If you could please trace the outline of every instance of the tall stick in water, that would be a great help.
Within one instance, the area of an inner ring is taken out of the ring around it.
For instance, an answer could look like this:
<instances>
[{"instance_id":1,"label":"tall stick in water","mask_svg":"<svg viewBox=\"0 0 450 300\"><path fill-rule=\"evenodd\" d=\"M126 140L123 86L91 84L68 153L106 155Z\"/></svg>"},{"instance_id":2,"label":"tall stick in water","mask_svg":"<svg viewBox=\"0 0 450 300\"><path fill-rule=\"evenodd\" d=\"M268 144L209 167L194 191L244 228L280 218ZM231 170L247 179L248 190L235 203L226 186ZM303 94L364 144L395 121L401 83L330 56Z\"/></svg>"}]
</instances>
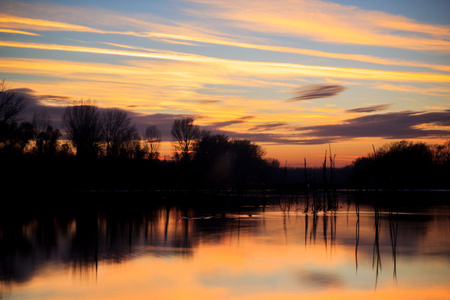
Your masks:
<instances>
[{"instance_id":1,"label":"tall stick in water","mask_svg":"<svg viewBox=\"0 0 450 300\"><path fill-rule=\"evenodd\" d=\"M306 206L304 212L308 212L309 208L309 185L307 173L307 169L306 156L304 159L304 170L305 184L305 188Z\"/></svg>"},{"instance_id":2,"label":"tall stick in water","mask_svg":"<svg viewBox=\"0 0 450 300\"><path fill-rule=\"evenodd\" d=\"M327 169L326 163L327 159L327 150L325 150L325 153L323 165L323 190L324 194L323 203L323 209L324 213L326 210L325 203L325 196L329 195L328 194L327 183L326 169Z\"/></svg>"}]
</instances>

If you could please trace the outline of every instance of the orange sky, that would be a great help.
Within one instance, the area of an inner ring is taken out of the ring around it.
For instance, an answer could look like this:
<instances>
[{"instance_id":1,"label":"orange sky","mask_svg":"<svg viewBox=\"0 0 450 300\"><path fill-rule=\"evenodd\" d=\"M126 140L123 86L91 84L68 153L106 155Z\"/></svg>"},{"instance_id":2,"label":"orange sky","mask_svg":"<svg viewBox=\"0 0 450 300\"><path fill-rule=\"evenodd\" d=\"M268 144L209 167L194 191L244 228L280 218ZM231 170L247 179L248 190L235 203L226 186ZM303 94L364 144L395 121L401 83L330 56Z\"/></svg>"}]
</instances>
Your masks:
<instances>
[{"instance_id":1,"label":"orange sky","mask_svg":"<svg viewBox=\"0 0 450 300\"><path fill-rule=\"evenodd\" d=\"M163 133L162 157L170 155L170 126L175 118L187 115L194 116L197 124L214 133L225 133L231 137L246 138L265 147L267 155L291 166L302 164L305 157L313 165L320 164L324 152L331 145L339 167L385 143L402 139L441 143L450 138L450 67L449 63L450 43L449 5L446 1L430 5L420 1L380 1L369 3L347 0L328 2L315 0L309 1L217 1L187 0L152 3L136 1L129 5L99 1L73 3L44 1L37 4L12 0L0 3L0 76L13 88L20 90L28 96L31 109L52 111L55 125L60 125L58 110L80 99L92 99L101 107L117 107L129 110L142 135L147 125L157 125Z\"/></svg>"}]
</instances>

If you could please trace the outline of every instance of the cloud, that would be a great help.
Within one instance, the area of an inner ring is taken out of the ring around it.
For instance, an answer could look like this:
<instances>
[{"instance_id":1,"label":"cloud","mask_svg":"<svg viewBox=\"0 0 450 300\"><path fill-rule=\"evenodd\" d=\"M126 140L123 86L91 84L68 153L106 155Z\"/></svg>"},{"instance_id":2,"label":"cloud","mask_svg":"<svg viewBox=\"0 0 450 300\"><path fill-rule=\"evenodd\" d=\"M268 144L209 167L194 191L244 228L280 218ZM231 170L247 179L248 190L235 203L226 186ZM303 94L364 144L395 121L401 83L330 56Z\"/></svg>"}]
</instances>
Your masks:
<instances>
[{"instance_id":1,"label":"cloud","mask_svg":"<svg viewBox=\"0 0 450 300\"><path fill-rule=\"evenodd\" d=\"M335 96L344 91L346 87L340 85L320 84L315 84L311 85L305 85L301 87L296 89L295 92L296 96L287 100L290 102L309 100L324 98Z\"/></svg>"},{"instance_id":2,"label":"cloud","mask_svg":"<svg viewBox=\"0 0 450 300\"><path fill-rule=\"evenodd\" d=\"M32 49L58 51L120 56L135 58L144 58L156 61L164 60L187 64L194 64L208 68L209 77L215 75L221 78L234 79L242 84L242 80L236 80L235 74L239 74L243 77L265 78L273 80L274 75L280 80L288 78L299 78L297 76L337 78L344 79L398 81L441 82L446 83L450 81L450 75L444 74L402 72L326 66L317 66L287 63L249 61L225 59L179 52L150 49L144 52L140 51L121 50L104 48L75 46L54 44L20 42L16 41L0 41L0 46L6 47ZM54 73L49 68L49 63L57 66L58 74L69 72L69 68L61 69L61 63L76 65L76 62L65 62L53 60L35 59L10 59L0 60L0 67L5 68L9 67L11 73L24 72L36 72L32 69L33 65L29 62L37 64L45 60L47 66L40 71ZM343 91L345 87L337 85L317 85L316 89L322 88L322 92L328 97L334 95L329 93L335 93ZM308 86L299 89L299 92L308 93L314 93L314 84L308 92ZM83 68L92 69L93 64L83 64ZM298 101L293 97L290 101ZM221 70L219 74L215 70ZM26 63L22 66L17 64ZM18 70L19 65L22 68Z\"/></svg>"},{"instance_id":3,"label":"cloud","mask_svg":"<svg viewBox=\"0 0 450 300\"><path fill-rule=\"evenodd\" d=\"M382 105L377 105L365 107L355 108L346 110L347 113L367 113L385 110L389 108L392 105L390 104L380 104Z\"/></svg>"},{"instance_id":4,"label":"cloud","mask_svg":"<svg viewBox=\"0 0 450 300\"><path fill-rule=\"evenodd\" d=\"M13 90L18 96L22 98L25 104L25 108L23 112L23 121L31 122L34 114L36 113L45 112L49 117L54 127L61 128L61 118L66 106L69 104L68 98L64 96L56 95L40 95L36 94L34 90L27 88L15 88L11 90ZM48 106L42 103L47 100L53 102L54 106Z\"/></svg>"},{"instance_id":5,"label":"cloud","mask_svg":"<svg viewBox=\"0 0 450 300\"><path fill-rule=\"evenodd\" d=\"M293 2L288 0L273 1L267 0L245 0L237 2L222 0L212 2L205 0L192 0L190 1L203 4L202 8L191 12L194 16L203 17L211 23L211 18L223 21L219 24L223 27L228 26L253 31L276 34L287 36L305 37L319 42L377 46L422 51L436 51L444 53L448 52L450 48L450 26L421 23L407 17L380 12L361 9L354 6L347 6L329 2L314 0L301 0ZM248 9L256 6L259 9Z\"/></svg>"},{"instance_id":6,"label":"cloud","mask_svg":"<svg viewBox=\"0 0 450 300\"><path fill-rule=\"evenodd\" d=\"M245 117L240 117L240 118L228 121L216 122L211 124L208 128L215 130L225 127L232 126L230 125L245 123L255 117L253 116L243 116Z\"/></svg>"},{"instance_id":7,"label":"cloud","mask_svg":"<svg viewBox=\"0 0 450 300\"><path fill-rule=\"evenodd\" d=\"M261 131L250 130L246 132L236 132L223 130L219 127L214 127L207 128L234 138L247 139L256 143L296 145L318 145L331 143L360 138L373 138L396 139L443 138L445 139L450 137L450 109L438 112L428 112L408 111L380 114L376 114L348 119L341 124L321 125L296 128L295 130L282 133L268 133Z\"/></svg>"},{"instance_id":8,"label":"cloud","mask_svg":"<svg viewBox=\"0 0 450 300\"><path fill-rule=\"evenodd\" d=\"M32 30L55 31L69 31L92 32L102 33L103 31L79 25L53 21L41 19L20 17L19 16L4 14L0 14L0 26L10 28L12 29L17 28Z\"/></svg>"},{"instance_id":9,"label":"cloud","mask_svg":"<svg viewBox=\"0 0 450 300\"><path fill-rule=\"evenodd\" d=\"M184 100L185 102L189 102L201 104L203 105L214 104L222 102L221 100L209 100L203 99L199 99L197 100Z\"/></svg>"},{"instance_id":10,"label":"cloud","mask_svg":"<svg viewBox=\"0 0 450 300\"><path fill-rule=\"evenodd\" d=\"M40 36L42 35L30 32L19 30L12 29L8 29L0 28L0 32L6 33L17 34L27 35L34 36Z\"/></svg>"},{"instance_id":11,"label":"cloud","mask_svg":"<svg viewBox=\"0 0 450 300\"><path fill-rule=\"evenodd\" d=\"M416 94L422 94L432 96L444 96L449 94L450 92L450 87L448 86L442 86L426 87L407 85L381 84L377 85L377 84L373 86L378 89L384 89L382 90L401 92Z\"/></svg>"},{"instance_id":12,"label":"cloud","mask_svg":"<svg viewBox=\"0 0 450 300\"><path fill-rule=\"evenodd\" d=\"M272 123L269 123L257 125L249 129L249 131L256 131L260 132L261 131L272 130L277 128L286 126L287 124L288 123L280 122L276 122Z\"/></svg>"},{"instance_id":13,"label":"cloud","mask_svg":"<svg viewBox=\"0 0 450 300\"><path fill-rule=\"evenodd\" d=\"M257 11L252 11L252 15L257 14L277 16L285 15L288 22L280 22L270 23L270 18L252 18L237 10L255 5L253 0L246 0L239 4L205 1L200 9L193 11L186 9L185 12L194 16L208 17L203 19L208 23L208 27L201 23L195 26L191 23L176 22L151 14L127 16L111 11L70 6L40 4L39 7L31 4L19 3L3 7L4 14L0 14L0 26L9 28L4 30L25 29L47 31L57 30L90 32L101 34L116 34L149 38L170 43L178 43L190 45L211 44L297 54L357 61L389 65L424 67L438 70L449 71L449 66L358 54L336 53L293 47L278 46L272 41L251 36L241 37L235 36L235 26L251 27L252 23L263 23L250 29L254 31L261 27L267 27L271 30L284 35L311 35L312 39L342 43L346 42L368 44L375 42L386 46L431 48L442 47L450 35L450 28L447 26L419 23L411 19L396 15L358 9L354 7L327 3L319 1L298 1L294 6L289 4L283 5L281 0L274 4L267 1L257 1L256 6L261 8ZM315 22L320 24L304 30L299 29ZM361 38L352 38L353 34L360 33ZM417 42L417 36L422 36L423 42ZM259 43L249 43L248 40L257 40ZM337 28L344 33L336 35ZM366 37L370 34L378 39ZM35 34L22 31L22 34ZM210 17L216 18L215 23ZM322 29L316 31L310 28ZM282 9L289 6L288 10Z\"/></svg>"},{"instance_id":14,"label":"cloud","mask_svg":"<svg viewBox=\"0 0 450 300\"><path fill-rule=\"evenodd\" d=\"M153 125L157 127L161 134L162 141L171 141L171 131L173 123L175 119L181 118L187 116L184 114L156 113L152 114L148 114L144 115L131 112L127 112L132 119L134 125L135 124L137 129L139 133L143 134L148 126Z\"/></svg>"},{"instance_id":15,"label":"cloud","mask_svg":"<svg viewBox=\"0 0 450 300\"><path fill-rule=\"evenodd\" d=\"M406 111L371 115L345 120L342 124L324 125L304 127L296 128L304 139L298 142L301 144L310 143L320 144L326 142L335 142L341 140L346 140L356 138L369 138L373 137L389 139L435 138L448 138L450 135L450 128L444 128L449 126L450 110L446 110L439 112L424 112Z\"/></svg>"},{"instance_id":16,"label":"cloud","mask_svg":"<svg viewBox=\"0 0 450 300\"><path fill-rule=\"evenodd\" d=\"M200 127L205 130L235 138L247 139L256 143L296 145L316 145L332 143L359 138L409 139L430 138L450 138L450 109L436 112L406 111L369 115L348 119L339 124L323 125L300 127L293 130L276 132L265 132L288 125L283 122L271 122L251 127L245 132L238 132L222 129L228 126L246 123L255 117L250 115L226 121L214 123ZM23 97L27 105L23 115L29 122L35 112L47 112L56 128L62 128L61 117L66 107L72 103L68 97L63 95L40 95L27 88L13 89ZM187 114L162 113L145 114L127 111L140 133L145 132L146 127L150 125L156 125L161 132L164 141L170 141L170 132L174 119L183 117ZM376 111L379 105L366 108L360 108L360 112ZM44 105L42 101L53 101L53 106Z\"/></svg>"},{"instance_id":17,"label":"cloud","mask_svg":"<svg viewBox=\"0 0 450 300\"><path fill-rule=\"evenodd\" d=\"M406 111L365 116L346 120L342 124L322 125L297 128L293 131L275 133L266 131L288 125L281 122L264 124L255 126L245 132L238 132L222 129L227 126L245 123L254 117L248 116L228 121L214 123L207 126L200 127L215 134L223 134L232 138L246 139L256 143L294 145L319 145L360 138L410 139L421 138L450 138L450 110L437 112L428 112ZM170 129L174 119L183 115L165 114L153 114L139 117L138 123L145 125L153 124L159 127L164 136L170 138Z\"/></svg>"}]
</instances>

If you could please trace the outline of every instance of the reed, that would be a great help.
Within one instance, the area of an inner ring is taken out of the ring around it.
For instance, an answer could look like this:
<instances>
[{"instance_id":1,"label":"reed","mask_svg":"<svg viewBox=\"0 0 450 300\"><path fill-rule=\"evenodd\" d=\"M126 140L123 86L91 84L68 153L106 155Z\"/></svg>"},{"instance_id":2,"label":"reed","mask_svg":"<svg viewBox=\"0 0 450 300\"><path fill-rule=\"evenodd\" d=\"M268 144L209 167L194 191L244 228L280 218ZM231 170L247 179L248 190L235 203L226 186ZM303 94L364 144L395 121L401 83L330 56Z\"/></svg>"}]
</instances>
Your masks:
<instances>
[{"instance_id":1,"label":"reed","mask_svg":"<svg viewBox=\"0 0 450 300\"><path fill-rule=\"evenodd\" d=\"M375 232L373 250L373 255L372 268L376 267L376 273L375 290L377 287L379 272L382 268L381 260L380 247L379 241L380 237L381 221L381 215L379 207L375 207L374 210L374 222Z\"/></svg>"}]
</instances>

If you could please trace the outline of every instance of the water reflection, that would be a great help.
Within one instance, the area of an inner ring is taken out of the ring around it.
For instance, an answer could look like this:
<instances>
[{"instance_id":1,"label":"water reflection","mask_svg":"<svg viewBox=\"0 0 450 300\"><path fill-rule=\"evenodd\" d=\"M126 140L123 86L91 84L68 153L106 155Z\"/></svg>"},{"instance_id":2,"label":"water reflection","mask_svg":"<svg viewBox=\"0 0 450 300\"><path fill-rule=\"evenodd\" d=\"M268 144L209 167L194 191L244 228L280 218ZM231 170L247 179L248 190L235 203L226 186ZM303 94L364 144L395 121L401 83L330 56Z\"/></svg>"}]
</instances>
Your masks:
<instances>
[{"instance_id":1,"label":"water reflection","mask_svg":"<svg viewBox=\"0 0 450 300\"><path fill-rule=\"evenodd\" d=\"M428 292L438 286L437 298L450 292L447 279L450 274L450 243L446 238L450 232L450 212L447 205L417 210L377 206L365 202L349 201L346 195L337 202L338 210L305 212L305 200L289 198L289 204L281 207L278 201L255 201L236 206L218 206L156 205L133 209L118 207L69 211L64 214L44 211L27 214L4 214L0 221L0 286L4 297L35 298L40 289L35 282L40 282L46 290L53 289L44 282L54 283L63 278L64 270L95 284L82 287L65 282L63 291L55 287L50 298L57 298L68 291L93 297L106 286L117 285L127 291L117 299L140 298L126 286L137 285L142 293L158 292L164 298L179 288L190 288L191 295L203 295L207 292L217 298L237 298L241 296L256 297L263 293L274 298L305 293L309 295L331 291L343 293L376 289L376 295L381 296L388 290L392 292L420 287ZM120 266L121 272L116 271L113 266ZM149 280L144 283L138 274ZM170 290L169 285L179 286ZM39 281L44 275L47 281Z\"/></svg>"},{"instance_id":2,"label":"water reflection","mask_svg":"<svg viewBox=\"0 0 450 300\"><path fill-rule=\"evenodd\" d=\"M397 257L398 251L397 253L398 225L398 212L395 212L389 211L389 229L391 242L392 250L393 266L394 264L393 271L393 276L394 282L397 282Z\"/></svg>"}]
</instances>

